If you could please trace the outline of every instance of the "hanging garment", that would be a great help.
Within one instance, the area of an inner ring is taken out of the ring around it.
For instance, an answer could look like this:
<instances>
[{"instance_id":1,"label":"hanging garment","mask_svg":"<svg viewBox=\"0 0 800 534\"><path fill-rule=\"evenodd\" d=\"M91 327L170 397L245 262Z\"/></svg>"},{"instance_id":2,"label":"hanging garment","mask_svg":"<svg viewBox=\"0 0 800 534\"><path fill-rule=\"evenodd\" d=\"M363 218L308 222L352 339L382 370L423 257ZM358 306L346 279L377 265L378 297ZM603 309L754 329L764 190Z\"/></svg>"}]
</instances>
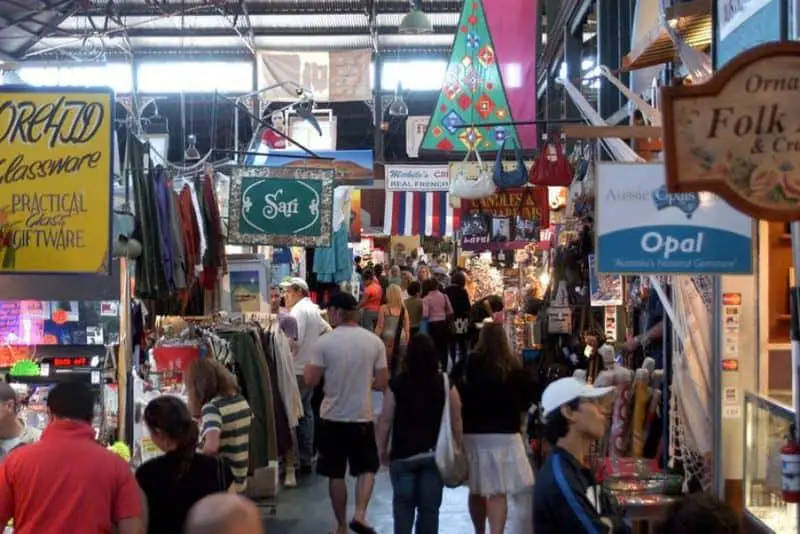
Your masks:
<instances>
[{"instance_id":1,"label":"hanging garment","mask_svg":"<svg viewBox=\"0 0 800 534\"><path fill-rule=\"evenodd\" d=\"M253 412L253 420L250 431L250 455L249 462L251 471L266 466L271 459L277 459L277 448L275 430L274 413L271 400L271 385L266 359L261 357L260 346L250 330L219 330L218 335L230 343L232 356L238 370L239 385Z\"/></svg>"},{"instance_id":2,"label":"hanging garment","mask_svg":"<svg viewBox=\"0 0 800 534\"><path fill-rule=\"evenodd\" d=\"M262 351L266 358L266 362L269 370L271 382L271 404L273 408L275 418L276 440L276 450L278 457L285 457L283 456L292 450L292 430L288 421L288 415L282 399L277 380L277 367L273 347L273 340L271 335L259 329L258 333L261 343Z\"/></svg>"},{"instance_id":3,"label":"hanging garment","mask_svg":"<svg viewBox=\"0 0 800 534\"><path fill-rule=\"evenodd\" d=\"M212 183L212 178L206 174L200 181L201 196L200 201L208 242L208 249L204 255L203 264L204 269L201 279L204 287L209 290L214 289L221 275L226 272L225 255L225 246L218 206Z\"/></svg>"},{"instance_id":4,"label":"hanging garment","mask_svg":"<svg viewBox=\"0 0 800 534\"><path fill-rule=\"evenodd\" d=\"M172 259L173 277L176 289L181 290L186 289L187 285L187 265L185 251L185 247L177 196L170 180L168 193L170 212L170 234L172 249L171 255Z\"/></svg>"},{"instance_id":5,"label":"hanging garment","mask_svg":"<svg viewBox=\"0 0 800 534\"><path fill-rule=\"evenodd\" d=\"M342 225L338 231L334 232L331 246L326 248L317 248L314 255L313 270L316 274L318 283L342 283L350 280L353 273L353 266L352 257L348 247L348 225Z\"/></svg>"},{"instance_id":6,"label":"hanging garment","mask_svg":"<svg viewBox=\"0 0 800 534\"><path fill-rule=\"evenodd\" d=\"M136 282L135 286L136 294L139 298L156 299L168 297L168 289L161 259L161 244L158 220L158 210L156 206L155 185L144 166L145 146L133 136L128 136L128 142L126 166L133 183L135 211L140 235L136 236L142 244L142 252L136 263Z\"/></svg>"},{"instance_id":7,"label":"hanging garment","mask_svg":"<svg viewBox=\"0 0 800 534\"><path fill-rule=\"evenodd\" d=\"M303 415L302 402L295 373L291 346L288 338L280 328L279 323L275 322L271 327L272 343L272 350L275 357L277 374L276 381L287 414L287 418L290 428L296 428L300 419Z\"/></svg>"},{"instance_id":8,"label":"hanging garment","mask_svg":"<svg viewBox=\"0 0 800 534\"><path fill-rule=\"evenodd\" d=\"M192 201L192 194L189 186L184 186L179 194L177 203L182 237L184 248L186 268L186 285L189 289L193 284L196 278L196 268L201 262L201 258L199 254L200 242L198 224L193 208Z\"/></svg>"},{"instance_id":9,"label":"hanging garment","mask_svg":"<svg viewBox=\"0 0 800 534\"><path fill-rule=\"evenodd\" d=\"M176 288L174 273L173 251L171 226L171 212L169 179L165 170L160 166L151 171L151 178L155 184L156 204L159 229L160 253L160 258L164 271L169 292L174 292Z\"/></svg>"}]
</instances>

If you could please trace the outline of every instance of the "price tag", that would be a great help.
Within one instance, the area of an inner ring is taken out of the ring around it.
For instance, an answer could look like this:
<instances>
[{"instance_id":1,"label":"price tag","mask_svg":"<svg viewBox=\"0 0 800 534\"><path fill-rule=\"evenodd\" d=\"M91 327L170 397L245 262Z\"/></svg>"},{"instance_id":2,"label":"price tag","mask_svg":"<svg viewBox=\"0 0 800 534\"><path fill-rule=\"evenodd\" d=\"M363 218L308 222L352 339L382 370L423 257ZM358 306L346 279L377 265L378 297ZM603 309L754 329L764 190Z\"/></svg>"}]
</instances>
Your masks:
<instances>
[{"instance_id":1,"label":"price tag","mask_svg":"<svg viewBox=\"0 0 800 534\"><path fill-rule=\"evenodd\" d=\"M50 375L50 367L49 363L43 363L41 364L40 365L40 376L46 377Z\"/></svg>"},{"instance_id":2,"label":"price tag","mask_svg":"<svg viewBox=\"0 0 800 534\"><path fill-rule=\"evenodd\" d=\"M91 384L95 385L100 384L100 372L98 371L92 371L91 374Z\"/></svg>"}]
</instances>

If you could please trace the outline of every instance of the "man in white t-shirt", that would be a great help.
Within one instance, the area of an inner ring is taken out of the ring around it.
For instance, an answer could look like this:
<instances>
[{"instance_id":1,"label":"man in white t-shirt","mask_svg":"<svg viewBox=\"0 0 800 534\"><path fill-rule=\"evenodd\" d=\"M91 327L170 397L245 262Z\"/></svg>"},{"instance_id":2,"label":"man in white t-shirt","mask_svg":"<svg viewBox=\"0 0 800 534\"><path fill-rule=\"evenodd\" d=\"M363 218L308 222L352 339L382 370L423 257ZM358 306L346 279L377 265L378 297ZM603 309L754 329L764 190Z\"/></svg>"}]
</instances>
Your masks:
<instances>
[{"instance_id":1,"label":"man in white t-shirt","mask_svg":"<svg viewBox=\"0 0 800 534\"><path fill-rule=\"evenodd\" d=\"M297 433L297 444L300 471L309 473L313 470L314 448L314 418L312 404L314 386L305 384L303 377L304 368L311 360L313 348L320 336L329 327L322 318L319 308L309 297L309 287L305 280L296 277L291 278L280 284L286 305L297 324L296 350L294 352L294 368L302 401L303 415L298 422ZM287 474L288 486L292 486L294 477L293 468ZM287 471L291 468L287 465Z\"/></svg>"},{"instance_id":2,"label":"man in white t-shirt","mask_svg":"<svg viewBox=\"0 0 800 534\"><path fill-rule=\"evenodd\" d=\"M334 534L346 534L349 528L355 532L372 534L376 531L366 523L366 512L372 493L379 462L373 421L372 390L385 390L388 382L388 371L384 344L378 336L359 326L358 301L350 293L340 292L330 298L328 313L335 330L318 340L311 361L305 370L305 383L318 384L324 376L324 398L320 410L321 423L319 428L317 473L329 479L329 493L337 524ZM344 478L348 465L351 476L356 477L356 504L354 516L348 525L346 517L347 489Z\"/></svg>"},{"instance_id":3,"label":"man in white t-shirt","mask_svg":"<svg viewBox=\"0 0 800 534\"><path fill-rule=\"evenodd\" d=\"M0 382L0 462L14 449L20 446L38 441L41 433L37 428L26 427L20 419L18 413L19 407L17 394L11 386L5 382Z\"/></svg>"}]
</instances>

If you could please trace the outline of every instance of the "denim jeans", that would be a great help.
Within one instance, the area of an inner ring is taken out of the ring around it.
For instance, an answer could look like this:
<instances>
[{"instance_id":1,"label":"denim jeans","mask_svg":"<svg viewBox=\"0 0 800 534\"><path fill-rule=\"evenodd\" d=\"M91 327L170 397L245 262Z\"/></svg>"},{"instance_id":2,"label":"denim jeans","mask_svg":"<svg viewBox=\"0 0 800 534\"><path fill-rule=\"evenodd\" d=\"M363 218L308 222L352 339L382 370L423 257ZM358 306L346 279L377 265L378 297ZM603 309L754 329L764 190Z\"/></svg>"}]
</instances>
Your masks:
<instances>
[{"instance_id":1,"label":"denim jeans","mask_svg":"<svg viewBox=\"0 0 800 534\"><path fill-rule=\"evenodd\" d=\"M394 534L412 534L412 528L415 534L437 534L439 527L439 509L442 502L442 495L444 486L432 455L417 459L395 460L390 463L390 473L393 491ZM416 528L414 528L416 513Z\"/></svg>"},{"instance_id":2,"label":"denim jeans","mask_svg":"<svg viewBox=\"0 0 800 534\"><path fill-rule=\"evenodd\" d=\"M298 457L301 468L311 467L313 462L314 454L314 419L312 403L312 399L314 392L314 388L310 387L306 387L302 376L298 376L297 379L304 414L298 422L297 432L298 452Z\"/></svg>"}]
</instances>

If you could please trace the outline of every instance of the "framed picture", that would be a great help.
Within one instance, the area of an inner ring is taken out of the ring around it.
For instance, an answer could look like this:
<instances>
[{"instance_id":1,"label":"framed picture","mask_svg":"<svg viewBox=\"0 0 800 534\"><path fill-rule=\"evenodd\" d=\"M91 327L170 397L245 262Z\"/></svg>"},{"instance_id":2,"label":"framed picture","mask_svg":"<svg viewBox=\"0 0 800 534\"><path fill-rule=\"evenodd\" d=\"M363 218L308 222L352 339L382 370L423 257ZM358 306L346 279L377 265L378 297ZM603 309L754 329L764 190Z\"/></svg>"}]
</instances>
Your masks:
<instances>
[{"instance_id":1,"label":"framed picture","mask_svg":"<svg viewBox=\"0 0 800 534\"><path fill-rule=\"evenodd\" d=\"M335 170L307 167L280 167L240 166L233 168L230 190L228 244L244 245L313 246L330 247L332 239L332 219Z\"/></svg>"},{"instance_id":2,"label":"framed picture","mask_svg":"<svg viewBox=\"0 0 800 534\"><path fill-rule=\"evenodd\" d=\"M234 313L269 312L269 306L270 266L269 262L260 258L234 257L228 256L228 271L227 280L223 282L223 293L222 306L224 310Z\"/></svg>"}]
</instances>

